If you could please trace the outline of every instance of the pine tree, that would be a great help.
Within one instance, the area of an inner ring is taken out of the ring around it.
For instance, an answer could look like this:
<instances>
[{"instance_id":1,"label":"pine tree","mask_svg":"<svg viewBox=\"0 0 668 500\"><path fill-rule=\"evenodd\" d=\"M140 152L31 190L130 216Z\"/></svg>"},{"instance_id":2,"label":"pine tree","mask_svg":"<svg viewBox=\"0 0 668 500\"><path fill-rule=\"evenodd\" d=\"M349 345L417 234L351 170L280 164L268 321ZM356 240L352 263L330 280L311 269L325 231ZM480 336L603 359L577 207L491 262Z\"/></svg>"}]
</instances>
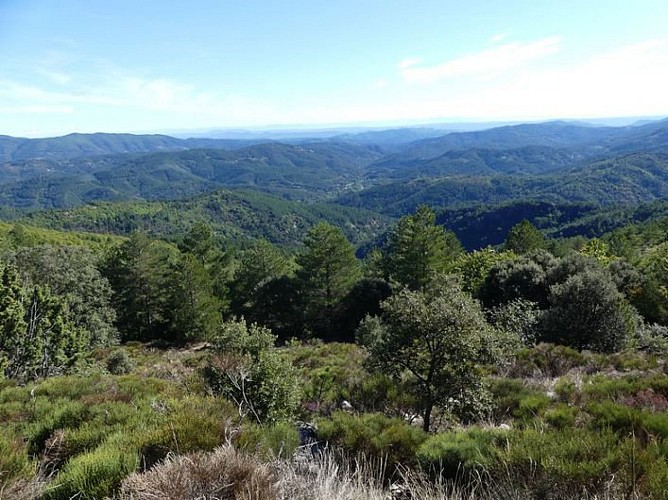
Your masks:
<instances>
[{"instance_id":1,"label":"pine tree","mask_svg":"<svg viewBox=\"0 0 668 500\"><path fill-rule=\"evenodd\" d=\"M524 220L517 224L510 229L506 237L505 245L505 249L520 254L525 254L532 251L545 248L546 244L545 238L532 223L527 220Z\"/></svg>"},{"instance_id":2,"label":"pine tree","mask_svg":"<svg viewBox=\"0 0 668 500\"><path fill-rule=\"evenodd\" d=\"M360 265L354 253L354 247L348 241L339 228L323 222L316 225L308 233L304 242L306 249L297 256L296 262L300 267L297 273L297 277L304 293L307 321L313 331L322 335L327 335L330 327L334 309L361 276Z\"/></svg>"},{"instance_id":3,"label":"pine tree","mask_svg":"<svg viewBox=\"0 0 668 500\"><path fill-rule=\"evenodd\" d=\"M443 272L463 251L460 243L454 234L435 224L436 217L433 210L425 206L420 206L415 214L406 216L401 219L390 236L388 248L388 264L390 278L402 285L414 290L424 289L437 274Z\"/></svg>"}]
</instances>

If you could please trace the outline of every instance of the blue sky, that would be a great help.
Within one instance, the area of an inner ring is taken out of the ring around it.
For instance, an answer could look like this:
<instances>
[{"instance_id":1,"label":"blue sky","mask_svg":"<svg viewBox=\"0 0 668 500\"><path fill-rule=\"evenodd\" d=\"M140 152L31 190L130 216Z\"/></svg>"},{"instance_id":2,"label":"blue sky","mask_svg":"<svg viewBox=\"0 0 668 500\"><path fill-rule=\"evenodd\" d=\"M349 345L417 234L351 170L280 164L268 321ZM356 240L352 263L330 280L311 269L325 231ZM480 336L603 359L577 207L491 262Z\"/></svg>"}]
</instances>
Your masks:
<instances>
[{"instance_id":1,"label":"blue sky","mask_svg":"<svg viewBox=\"0 0 668 500\"><path fill-rule=\"evenodd\" d=\"M476 121L668 115L668 3L664 0L515 0L478 0L474 2L443 0L308 0L184 1L162 0L0 0L0 134L35 137L80 132L141 132L296 125L322 126L355 124L390 125L469 120Z\"/></svg>"}]
</instances>

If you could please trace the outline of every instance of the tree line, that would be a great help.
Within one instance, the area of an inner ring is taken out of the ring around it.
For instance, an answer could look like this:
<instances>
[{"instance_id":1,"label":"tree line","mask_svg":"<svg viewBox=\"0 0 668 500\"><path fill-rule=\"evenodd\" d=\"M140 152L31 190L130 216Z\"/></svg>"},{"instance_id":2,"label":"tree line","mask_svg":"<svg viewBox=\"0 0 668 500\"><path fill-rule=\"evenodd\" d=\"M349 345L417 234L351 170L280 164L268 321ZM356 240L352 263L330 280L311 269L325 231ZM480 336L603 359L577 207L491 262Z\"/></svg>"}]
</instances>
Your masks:
<instances>
[{"instance_id":1,"label":"tree line","mask_svg":"<svg viewBox=\"0 0 668 500\"><path fill-rule=\"evenodd\" d=\"M81 364L94 348L132 340L177 343L196 341L216 342L233 319L241 319L272 332L280 344L292 339L356 342L366 346L376 367L405 378L406 370L414 376L415 389L425 401L424 408L446 401L476 401L453 393L435 394L444 381L460 378L461 384L446 384L450 391L472 391L478 362L497 358L513 346L546 342L611 353L631 344L648 348L667 339L668 254L665 242L637 249L634 256L619 257L605 241L593 239L562 255L554 255L554 245L526 220L509 230L504 246L466 253L453 233L436 224L435 212L425 206L399 220L384 242L360 259L340 228L321 222L308 231L300 251L290 253L263 240L240 252L226 247L207 224L199 222L176 244L137 233L100 255L81 247L42 245L8 248L3 257L0 296L0 358L5 376L24 380L65 372Z\"/></svg>"}]
</instances>

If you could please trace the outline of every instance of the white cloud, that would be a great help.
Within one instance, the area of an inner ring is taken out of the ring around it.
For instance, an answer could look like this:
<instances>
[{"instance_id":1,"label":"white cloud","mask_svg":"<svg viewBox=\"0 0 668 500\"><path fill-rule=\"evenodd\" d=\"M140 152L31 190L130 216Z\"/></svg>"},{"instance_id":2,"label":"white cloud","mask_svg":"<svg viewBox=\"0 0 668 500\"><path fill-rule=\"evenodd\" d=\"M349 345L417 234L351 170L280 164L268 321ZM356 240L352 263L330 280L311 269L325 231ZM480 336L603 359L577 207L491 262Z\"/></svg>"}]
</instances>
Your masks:
<instances>
[{"instance_id":1,"label":"white cloud","mask_svg":"<svg viewBox=\"0 0 668 500\"><path fill-rule=\"evenodd\" d=\"M402 61L399 65L399 69L404 80L409 83L420 84L431 84L445 79L475 76L489 76L502 72L523 67L529 63L560 51L560 37L551 37L528 43L513 42L455 59L450 60L435 66L419 66L420 61L415 59Z\"/></svg>"}]
</instances>

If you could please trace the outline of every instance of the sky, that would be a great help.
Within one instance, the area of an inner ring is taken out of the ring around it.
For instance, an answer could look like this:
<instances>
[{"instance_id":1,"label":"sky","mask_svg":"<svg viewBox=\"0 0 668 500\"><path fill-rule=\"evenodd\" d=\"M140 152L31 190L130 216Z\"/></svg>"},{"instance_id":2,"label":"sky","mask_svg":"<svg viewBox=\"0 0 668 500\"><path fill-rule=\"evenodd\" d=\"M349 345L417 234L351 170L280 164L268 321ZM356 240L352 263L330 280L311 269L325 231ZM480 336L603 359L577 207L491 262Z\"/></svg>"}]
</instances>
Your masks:
<instances>
[{"instance_id":1,"label":"sky","mask_svg":"<svg viewBox=\"0 0 668 500\"><path fill-rule=\"evenodd\" d=\"M73 132L123 132L144 133L231 128L358 125L389 126L465 121L530 121L634 116L668 117L668 0L411 0L177 0L0 0L0 135L32 137L58 136Z\"/></svg>"}]
</instances>

